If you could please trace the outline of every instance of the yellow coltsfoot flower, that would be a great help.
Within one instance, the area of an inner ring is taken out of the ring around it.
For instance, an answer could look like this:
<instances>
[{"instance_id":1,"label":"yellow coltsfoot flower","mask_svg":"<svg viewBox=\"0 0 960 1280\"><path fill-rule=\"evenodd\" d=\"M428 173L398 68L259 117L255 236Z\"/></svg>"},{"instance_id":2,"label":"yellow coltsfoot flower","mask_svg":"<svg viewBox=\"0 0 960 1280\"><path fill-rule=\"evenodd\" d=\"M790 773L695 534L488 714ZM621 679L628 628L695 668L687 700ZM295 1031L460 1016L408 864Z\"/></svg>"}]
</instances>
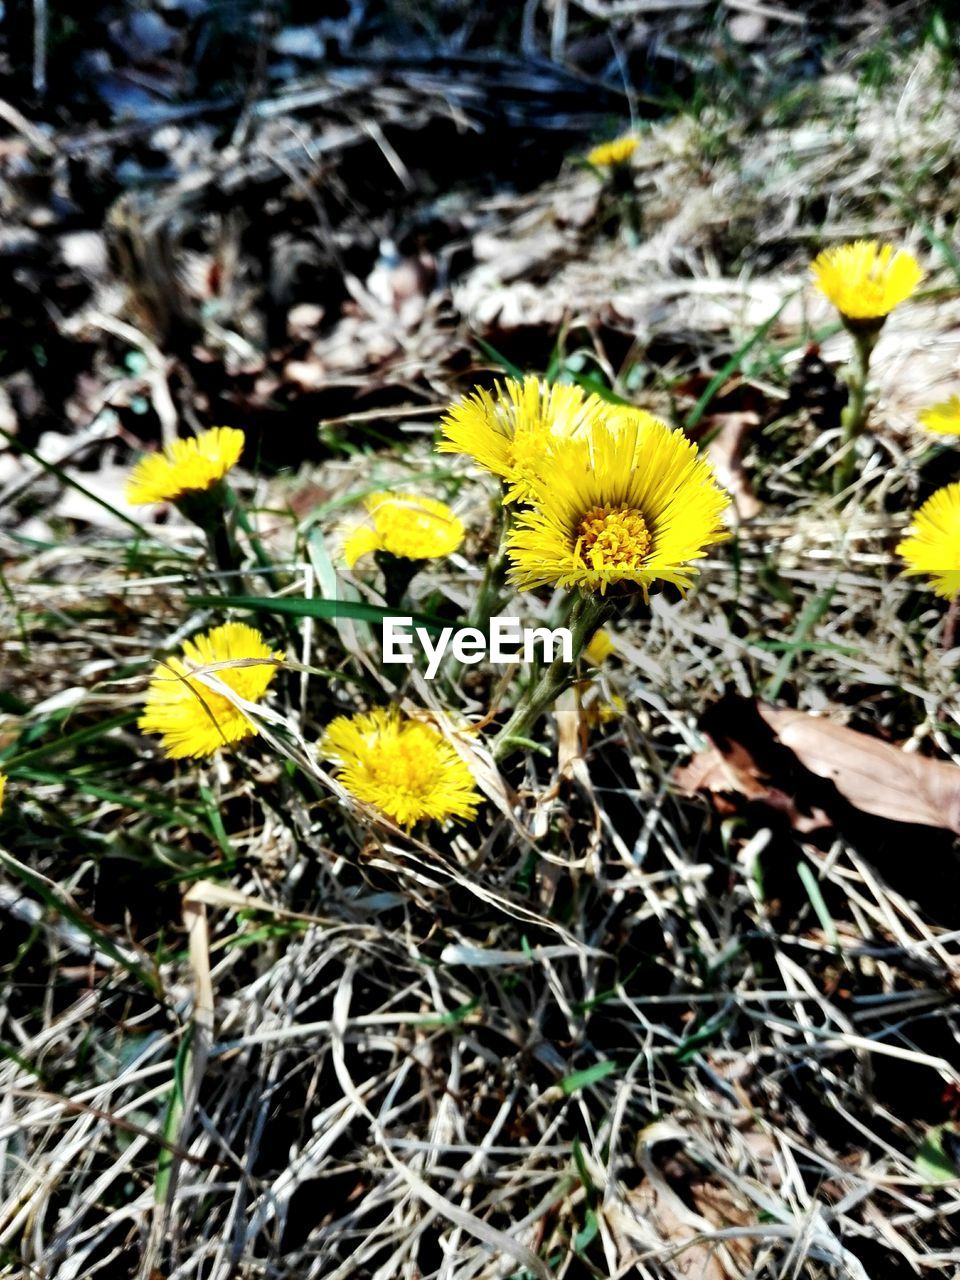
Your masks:
<instances>
[{"instance_id":1,"label":"yellow coltsfoot flower","mask_svg":"<svg viewBox=\"0 0 960 1280\"><path fill-rule=\"evenodd\" d=\"M371 805L400 826L409 828L423 820L443 821L449 818L472 819L481 800L466 764L438 730L423 722L403 717L396 708L380 708L350 717L340 716L329 724L319 744L320 754L335 765L340 783L357 799Z\"/></svg>"},{"instance_id":2,"label":"yellow coltsfoot flower","mask_svg":"<svg viewBox=\"0 0 960 1280\"><path fill-rule=\"evenodd\" d=\"M598 168L611 168L624 165L632 158L638 146L638 139L632 135L625 135L611 141L597 145L588 152L586 158L588 163Z\"/></svg>"},{"instance_id":3,"label":"yellow coltsfoot flower","mask_svg":"<svg viewBox=\"0 0 960 1280\"><path fill-rule=\"evenodd\" d=\"M860 240L849 244L829 248L820 253L811 265L816 286L836 308L851 327L879 327L891 311L915 291L924 274L916 259L908 252L888 244L882 246L875 241Z\"/></svg>"},{"instance_id":4,"label":"yellow coltsfoot flower","mask_svg":"<svg viewBox=\"0 0 960 1280\"><path fill-rule=\"evenodd\" d=\"M377 492L368 496L364 501L371 523L358 526L343 542L343 555L350 569L364 556L379 551L414 561L444 557L457 550L464 538L464 525L448 506L441 501L408 493Z\"/></svg>"},{"instance_id":5,"label":"yellow coltsfoot flower","mask_svg":"<svg viewBox=\"0 0 960 1280\"><path fill-rule=\"evenodd\" d=\"M937 595L951 600L960 590L960 483L951 483L935 492L915 513L907 536L898 545L895 552L906 561L905 575L923 575L930 578L932 588Z\"/></svg>"},{"instance_id":6,"label":"yellow coltsfoot flower","mask_svg":"<svg viewBox=\"0 0 960 1280\"><path fill-rule=\"evenodd\" d=\"M191 438L175 440L167 444L161 452L146 456L136 465L127 481L125 493L128 501L134 505L176 501L186 496L206 492L221 480L240 458L245 442L244 432L236 428L217 427Z\"/></svg>"},{"instance_id":7,"label":"yellow coltsfoot flower","mask_svg":"<svg viewBox=\"0 0 960 1280\"><path fill-rule=\"evenodd\" d=\"M947 400L933 405L920 411L918 417L921 424L927 431L938 434L960 435L960 395L953 395Z\"/></svg>"},{"instance_id":8,"label":"yellow coltsfoot flower","mask_svg":"<svg viewBox=\"0 0 960 1280\"><path fill-rule=\"evenodd\" d=\"M652 582L665 580L685 591L696 571L689 563L703 556L706 547L727 537L721 518L731 499L715 482L713 470L683 433L642 412L621 414L616 424L601 422L585 434L558 441L543 464L535 489L535 508L520 515L507 543L511 583L523 591L543 586L558 586L603 595L610 590L641 590L646 598Z\"/></svg>"},{"instance_id":9,"label":"yellow coltsfoot flower","mask_svg":"<svg viewBox=\"0 0 960 1280\"><path fill-rule=\"evenodd\" d=\"M145 732L162 735L164 752L171 758L201 758L257 734L255 723L228 698L196 677L197 671L214 677L249 703L262 700L284 654L272 651L257 628L230 621L184 643L182 659L173 657L157 664L151 678L138 726Z\"/></svg>"},{"instance_id":10,"label":"yellow coltsfoot flower","mask_svg":"<svg viewBox=\"0 0 960 1280\"><path fill-rule=\"evenodd\" d=\"M444 438L437 447L440 452L468 454L479 466L500 478L506 487L504 502L530 502L533 483L554 440L582 433L589 425L607 414L609 406L596 394L586 395L580 387L569 385L550 385L529 375L521 382L509 378L491 393L479 388L448 411L441 423Z\"/></svg>"}]
</instances>

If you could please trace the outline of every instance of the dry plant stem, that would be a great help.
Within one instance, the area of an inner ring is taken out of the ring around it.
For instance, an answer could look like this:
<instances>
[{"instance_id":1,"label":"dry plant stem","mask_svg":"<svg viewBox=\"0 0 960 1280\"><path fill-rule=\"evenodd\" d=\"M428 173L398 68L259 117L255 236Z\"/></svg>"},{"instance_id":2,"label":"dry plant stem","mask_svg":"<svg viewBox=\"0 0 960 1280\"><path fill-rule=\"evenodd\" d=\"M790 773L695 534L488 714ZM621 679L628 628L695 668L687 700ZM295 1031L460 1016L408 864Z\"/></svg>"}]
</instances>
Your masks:
<instances>
[{"instance_id":1,"label":"dry plant stem","mask_svg":"<svg viewBox=\"0 0 960 1280\"><path fill-rule=\"evenodd\" d=\"M608 599L583 595L574 605L570 619L572 635L572 663L567 663L560 657L556 658L541 675L538 681L525 691L506 725L498 733L492 744L492 753L495 760L500 761L509 754L517 740L526 739L540 717L550 707L573 680L576 665L584 648L613 611L613 605Z\"/></svg>"},{"instance_id":2,"label":"dry plant stem","mask_svg":"<svg viewBox=\"0 0 960 1280\"><path fill-rule=\"evenodd\" d=\"M853 358L846 374L849 391L849 399L841 418L843 451L834 472L834 495L840 495L852 481L856 458L855 442L862 433L868 416L867 388L871 355L880 330L868 332L851 329L854 345Z\"/></svg>"},{"instance_id":3,"label":"dry plant stem","mask_svg":"<svg viewBox=\"0 0 960 1280\"><path fill-rule=\"evenodd\" d=\"M942 648L946 653L957 647L958 639L960 635L960 592L951 601L945 617L942 638Z\"/></svg>"}]
</instances>

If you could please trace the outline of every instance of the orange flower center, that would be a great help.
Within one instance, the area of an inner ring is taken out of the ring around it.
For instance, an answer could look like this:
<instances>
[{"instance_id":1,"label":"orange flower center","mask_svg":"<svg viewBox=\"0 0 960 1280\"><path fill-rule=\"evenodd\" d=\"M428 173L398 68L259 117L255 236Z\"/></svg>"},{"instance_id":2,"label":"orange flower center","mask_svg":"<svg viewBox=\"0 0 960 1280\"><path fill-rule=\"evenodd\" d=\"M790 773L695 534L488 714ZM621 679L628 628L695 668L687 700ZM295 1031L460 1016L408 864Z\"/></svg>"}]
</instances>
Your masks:
<instances>
[{"instance_id":1,"label":"orange flower center","mask_svg":"<svg viewBox=\"0 0 960 1280\"><path fill-rule=\"evenodd\" d=\"M638 510L626 506L614 507L609 506L595 507L585 514L577 527L577 552L594 570L613 569L632 570L640 568L649 551L652 539L645 520Z\"/></svg>"}]
</instances>

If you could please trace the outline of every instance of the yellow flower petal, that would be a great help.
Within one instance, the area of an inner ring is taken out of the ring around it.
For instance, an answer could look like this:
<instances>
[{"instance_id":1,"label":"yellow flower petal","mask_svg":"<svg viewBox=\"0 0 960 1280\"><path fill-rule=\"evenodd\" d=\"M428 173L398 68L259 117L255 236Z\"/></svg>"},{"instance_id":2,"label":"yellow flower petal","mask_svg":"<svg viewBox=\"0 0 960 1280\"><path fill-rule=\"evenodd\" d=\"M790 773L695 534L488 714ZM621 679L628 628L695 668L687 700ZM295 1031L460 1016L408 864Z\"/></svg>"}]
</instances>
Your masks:
<instances>
[{"instance_id":1,"label":"yellow flower petal","mask_svg":"<svg viewBox=\"0 0 960 1280\"><path fill-rule=\"evenodd\" d=\"M582 432L593 422L609 413L608 404L595 394L587 395L577 386L561 385L550 386L530 375L522 383L510 378L490 393L480 388L449 410L440 425L445 438L437 445L440 452L468 454L484 469L501 478L506 487L505 502L528 502L531 497L533 483L554 440Z\"/></svg>"},{"instance_id":2,"label":"yellow flower petal","mask_svg":"<svg viewBox=\"0 0 960 1280\"><path fill-rule=\"evenodd\" d=\"M588 152L586 158L588 163L596 167L614 167L626 164L632 157L638 146L638 139L631 135L625 135L612 141L597 145Z\"/></svg>"},{"instance_id":3,"label":"yellow flower petal","mask_svg":"<svg viewBox=\"0 0 960 1280\"><path fill-rule=\"evenodd\" d=\"M863 240L827 249L820 253L810 267L817 287L846 319L854 321L881 320L915 291L924 274L917 261L909 252L872 241Z\"/></svg>"},{"instance_id":4,"label":"yellow flower petal","mask_svg":"<svg viewBox=\"0 0 960 1280\"><path fill-rule=\"evenodd\" d=\"M462 523L449 506L439 500L408 493L377 492L368 496L364 502L372 524L357 526L344 540L343 556L351 569L361 557L379 550L398 557L414 560L441 558L450 554L462 544L465 530Z\"/></svg>"},{"instance_id":5,"label":"yellow flower petal","mask_svg":"<svg viewBox=\"0 0 960 1280\"><path fill-rule=\"evenodd\" d=\"M952 483L938 490L916 511L907 537L898 544L896 551L906 562L905 575L924 575L931 579L930 585L937 595L951 600L960 590L960 483Z\"/></svg>"},{"instance_id":6,"label":"yellow flower petal","mask_svg":"<svg viewBox=\"0 0 960 1280\"><path fill-rule=\"evenodd\" d=\"M173 501L186 494L206 491L219 481L239 460L245 443L244 433L236 428L217 427L191 438L175 440L166 445L161 453L148 455L137 464L127 481L125 494L129 503L136 505Z\"/></svg>"},{"instance_id":7,"label":"yellow flower petal","mask_svg":"<svg viewBox=\"0 0 960 1280\"><path fill-rule=\"evenodd\" d=\"M353 529L345 539L343 544L342 553L348 567L352 569L361 558L383 548L376 530L363 524Z\"/></svg>"},{"instance_id":8,"label":"yellow flower petal","mask_svg":"<svg viewBox=\"0 0 960 1280\"><path fill-rule=\"evenodd\" d=\"M164 750L169 758L201 758L212 754L222 746L238 742L258 733L256 725L225 695L215 691L193 675L199 671L209 672L246 701L254 703L261 701L276 672L276 663L283 660L283 653L271 651L258 629L232 621L184 643L182 659L172 657L154 667L138 726L145 732L162 735ZM215 664L234 662L239 665L211 668Z\"/></svg>"},{"instance_id":9,"label":"yellow flower petal","mask_svg":"<svg viewBox=\"0 0 960 1280\"><path fill-rule=\"evenodd\" d=\"M612 654L616 652L616 648L607 630L601 627L594 635L583 651L584 656L595 666L600 666Z\"/></svg>"},{"instance_id":10,"label":"yellow flower petal","mask_svg":"<svg viewBox=\"0 0 960 1280\"><path fill-rule=\"evenodd\" d=\"M373 806L400 826L411 827L418 821L473 817L481 799L475 788L469 769L448 741L433 727L420 721L402 717L396 708L380 708L350 717L338 717L327 728L319 744L320 754L335 764L340 782L355 798Z\"/></svg>"},{"instance_id":11,"label":"yellow flower petal","mask_svg":"<svg viewBox=\"0 0 960 1280\"><path fill-rule=\"evenodd\" d=\"M622 414L616 426L601 421L588 433L556 442L544 463L535 490L535 508L520 515L507 543L511 582L522 591L550 585L602 593L617 587L640 590L646 597L653 581L665 579L685 591L696 571L689 563L703 556L708 546L727 537L721 518L731 499L715 482L713 470L683 433L644 413Z\"/></svg>"},{"instance_id":12,"label":"yellow flower petal","mask_svg":"<svg viewBox=\"0 0 960 1280\"><path fill-rule=\"evenodd\" d=\"M2 813L4 800L5 787L7 779L3 773L0 773L0 813Z\"/></svg>"},{"instance_id":13,"label":"yellow flower petal","mask_svg":"<svg viewBox=\"0 0 960 1280\"><path fill-rule=\"evenodd\" d=\"M922 410L918 415L920 423L928 431L938 434L960 435L960 395L953 395L948 400L933 405Z\"/></svg>"}]
</instances>

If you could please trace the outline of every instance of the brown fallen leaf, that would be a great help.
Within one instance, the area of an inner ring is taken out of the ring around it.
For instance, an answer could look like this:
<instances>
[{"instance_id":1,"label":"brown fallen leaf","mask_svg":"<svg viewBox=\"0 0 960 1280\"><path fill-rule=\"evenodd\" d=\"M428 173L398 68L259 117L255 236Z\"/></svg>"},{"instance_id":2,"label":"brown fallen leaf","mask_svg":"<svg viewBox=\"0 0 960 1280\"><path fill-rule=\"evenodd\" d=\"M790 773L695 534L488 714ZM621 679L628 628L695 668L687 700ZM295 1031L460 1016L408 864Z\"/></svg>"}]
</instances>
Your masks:
<instances>
[{"instance_id":1,"label":"brown fallen leaf","mask_svg":"<svg viewBox=\"0 0 960 1280\"><path fill-rule=\"evenodd\" d=\"M756 496L743 468L743 454L746 437L762 420L752 409L716 414L705 420L706 432L710 437L706 450L707 457L713 464L718 480L731 493L738 518L743 521L753 519L762 509L762 505Z\"/></svg>"},{"instance_id":2,"label":"brown fallen leaf","mask_svg":"<svg viewBox=\"0 0 960 1280\"><path fill-rule=\"evenodd\" d=\"M906 751L890 743L809 714L759 703L757 709L783 745L793 752L806 770L830 781L850 804L864 812L896 821L946 828L960 835L960 767Z\"/></svg>"},{"instance_id":3,"label":"brown fallen leaf","mask_svg":"<svg viewBox=\"0 0 960 1280\"><path fill-rule=\"evenodd\" d=\"M710 1224L696 1213L688 1210L679 1197L673 1194L662 1179L645 1178L636 1188L626 1192L629 1211L617 1211L608 1207L605 1212L624 1261L631 1262L650 1253L666 1258L669 1268L665 1275L695 1277L699 1280L731 1280L742 1273L738 1269L728 1269L722 1253L703 1236L709 1234ZM641 1246L642 1251L638 1256L628 1243Z\"/></svg>"},{"instance_id":4,"label":"brown fallen leaf","mask_svg":"<svg viewBox=\"0 0 960 1280\"><path fill-rule=\"evenodd\" d=\"M752 1226L756 1220L756 1209L746 1199L736 1196L731 1187L704 1176L683 1149L673 1150L675 1142L683 1142L683 1132L669 1122L653 1124L644 1134L636 1159L645 1176L637 1186L625 1192L622 1201L612 1200L602 1210L625 1268L644 1258L657 1256L665 1276L705 1280L738 1280L751 1268L755 1247L750 1238L714 1238L714 1234L732 1226Z\"/></svg>"},{"instance_id":5,"label":"brown fallen leaf","mask_svg":"<svg viewBox=\"0 0 960 1280\"><path fill-rule=\"evenodd\" d=\"M769 764L759 764L748 746L731 736L723 735L719 740L720 745L713 745L693 756L689 762L675 769L673 776L675 784L687 795L708 792L717 811L725 817L735 813L739 807L737 798L760 802L782 813L795 830L805 833L830 826L830 820L821 808L813 807L806 811L801 808L788 782L779 779L779 784L773 780Z\"/></svg>"},{"instance_id":6,"label":"brown fallen leaf","mask_svg":"<svg viewBox=\"0 0 960 1280\"><path fill-rule=\"evenodd\" d=\"M674 772L674 781L686 794L708 791L722 813L736 808L733 796L759 801L784 813L796 830L810 831L836 821L843 802L864 813L902 823L939 827L960 834L960 770L953 764L906 752L895 745L804 712L777 708L747 698L726 698L710 707L700 724L713 744ZM817 783L817 779L833 784L835 793Z\"/></svg>"}]
</instances>

